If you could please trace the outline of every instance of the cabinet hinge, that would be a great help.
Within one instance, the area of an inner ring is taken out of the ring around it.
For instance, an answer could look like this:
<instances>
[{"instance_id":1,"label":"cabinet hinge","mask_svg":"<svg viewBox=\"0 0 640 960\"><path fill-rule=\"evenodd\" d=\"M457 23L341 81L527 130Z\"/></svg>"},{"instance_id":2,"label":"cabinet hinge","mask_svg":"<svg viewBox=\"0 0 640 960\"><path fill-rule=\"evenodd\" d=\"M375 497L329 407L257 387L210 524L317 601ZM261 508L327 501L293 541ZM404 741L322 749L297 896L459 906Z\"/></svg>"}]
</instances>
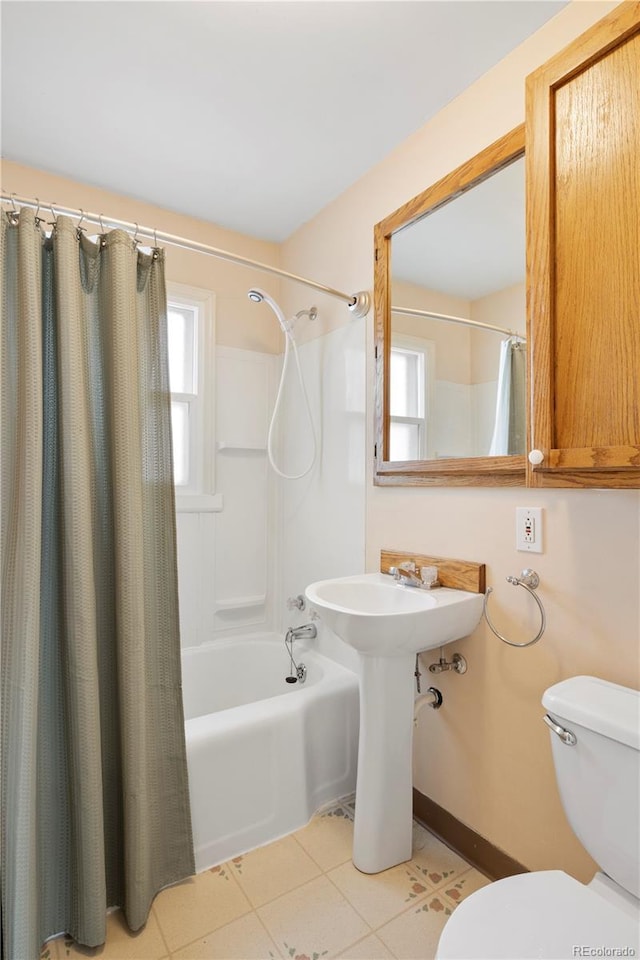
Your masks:
<instances>
[{"instance_id":1,"label":"cabinet hinge","mask_svg":"<svg viewBox=\"0 0 640 960\"><path fill-rule=\"evenodd\" d=\"M378 348L377 343L374 348L374 359L378 360Z\"/></svg>"},{"instance_id":2,"label":"cabinet hinge","mask_svg":"<svg viewBox=\"0 0 640 960\"><path fill-rule=\"evenodd\" d=\"M374 458L377 459L377 444L374 444Z\"/></svg>"},{"instance_id":3,"label":"cabinet hinge","mask_svg":"<svg viewBox=\"0 0 640 960\"><path fill-rule=\"evenodd\" d=\"M378 261L379 253L379 251L377 247L375 249L375 261Z\"/></svg>"}]
</instances>

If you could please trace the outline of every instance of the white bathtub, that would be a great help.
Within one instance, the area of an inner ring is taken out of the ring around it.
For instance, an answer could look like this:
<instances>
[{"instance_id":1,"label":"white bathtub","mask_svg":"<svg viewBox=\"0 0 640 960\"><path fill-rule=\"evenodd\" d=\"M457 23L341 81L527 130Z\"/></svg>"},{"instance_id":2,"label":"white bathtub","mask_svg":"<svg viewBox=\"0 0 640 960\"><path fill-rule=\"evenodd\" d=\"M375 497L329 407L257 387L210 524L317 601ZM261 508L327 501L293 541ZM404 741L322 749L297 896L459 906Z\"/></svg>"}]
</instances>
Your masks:
<instances>
[{"instance_id":1,"label":"white bathtub","mask_svg":"<svg viewBox=\"0 0 640 960\"><path fill-rule=\"evenodd\" d=\"M285 677L291 672L283 638L273 634L255 634L216 641L182 650L186 741L196 866L198 872L300 828L321 805L355 791L358 738L358 678L352 671L297 643L293 657L304 662L308 670L306 683L286 684Z\"/></svg>"}]
</instances>

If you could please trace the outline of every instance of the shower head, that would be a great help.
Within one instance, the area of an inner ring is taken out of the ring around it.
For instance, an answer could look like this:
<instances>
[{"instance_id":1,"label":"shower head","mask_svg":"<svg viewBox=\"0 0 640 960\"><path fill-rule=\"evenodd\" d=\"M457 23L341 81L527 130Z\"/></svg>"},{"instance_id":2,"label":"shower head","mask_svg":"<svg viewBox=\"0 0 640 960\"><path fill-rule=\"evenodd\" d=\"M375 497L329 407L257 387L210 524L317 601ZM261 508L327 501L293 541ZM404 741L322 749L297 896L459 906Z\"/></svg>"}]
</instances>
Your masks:
<instances>
[{"instance_id":1,"label":"shower head","mask_svg":"<svg viewBox=\"0 0 640 960\"><path fill-rule=\"evenodd\" d=\"M265 302L272 308L285 335L291 336L291 330L289 325L286 320L282 311L278 305L272 297L264 291L259 288L251 288L248 292L249 299L256 303Z\"/></svg>"}]
</instances>

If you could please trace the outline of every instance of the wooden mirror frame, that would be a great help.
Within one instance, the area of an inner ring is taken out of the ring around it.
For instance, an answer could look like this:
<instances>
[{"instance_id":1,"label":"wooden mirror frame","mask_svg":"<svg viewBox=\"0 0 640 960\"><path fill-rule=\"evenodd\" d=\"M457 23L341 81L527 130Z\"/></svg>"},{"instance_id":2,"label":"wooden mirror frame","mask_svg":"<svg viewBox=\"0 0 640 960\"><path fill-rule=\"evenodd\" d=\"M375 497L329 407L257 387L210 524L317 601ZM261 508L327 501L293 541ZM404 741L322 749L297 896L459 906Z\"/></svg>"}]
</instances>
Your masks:
<instances>
[{"instance_id":1,"label":"wooden mirror frame","mask_svg":"<svg viewBox=\"0 0 640 960\"><path fill-rule=\"evenodd\" d=\"M525 128L524 123L501 138L378 223L374 229L375 389L376 393L375 414L374 481L376 485L440 485L520 486L526 484L526 455L448 458L434 460L388 461L390 428L389 399L391 332L391 241L394 233L413 223L464 193L523 155L525 150Z\"/></svg>"}]
</instances>

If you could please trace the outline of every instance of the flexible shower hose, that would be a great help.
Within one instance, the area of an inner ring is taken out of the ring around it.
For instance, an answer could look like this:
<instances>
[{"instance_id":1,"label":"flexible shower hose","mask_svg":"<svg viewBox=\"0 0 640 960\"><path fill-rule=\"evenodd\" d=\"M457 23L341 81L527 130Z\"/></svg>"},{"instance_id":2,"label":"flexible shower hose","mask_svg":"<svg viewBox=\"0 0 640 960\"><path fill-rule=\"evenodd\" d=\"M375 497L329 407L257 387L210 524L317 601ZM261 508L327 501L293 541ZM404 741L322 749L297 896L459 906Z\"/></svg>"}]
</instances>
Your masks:
<instances>
[{"instance_id":1,"label":"flexible shower hose","mask_svg":"<svg viewBox=\"0 0 640 960\"><path fill-rule=\"evenodd\" d=\"M285 330L285 352L281 375L268 433L267 448L269 463L276 474L285 479L301 479L309 473L315 464L317 453L317 441L308 397L299 359L297 348L291 328L288 324ZM272 443L275 424L279 410L291 351L293 352L297 369L299 382L303 396L313 444L313 451L310 463L300 474L287 474L280 469L275 461L272 449Z\"/></svg>"}]
</instances>

